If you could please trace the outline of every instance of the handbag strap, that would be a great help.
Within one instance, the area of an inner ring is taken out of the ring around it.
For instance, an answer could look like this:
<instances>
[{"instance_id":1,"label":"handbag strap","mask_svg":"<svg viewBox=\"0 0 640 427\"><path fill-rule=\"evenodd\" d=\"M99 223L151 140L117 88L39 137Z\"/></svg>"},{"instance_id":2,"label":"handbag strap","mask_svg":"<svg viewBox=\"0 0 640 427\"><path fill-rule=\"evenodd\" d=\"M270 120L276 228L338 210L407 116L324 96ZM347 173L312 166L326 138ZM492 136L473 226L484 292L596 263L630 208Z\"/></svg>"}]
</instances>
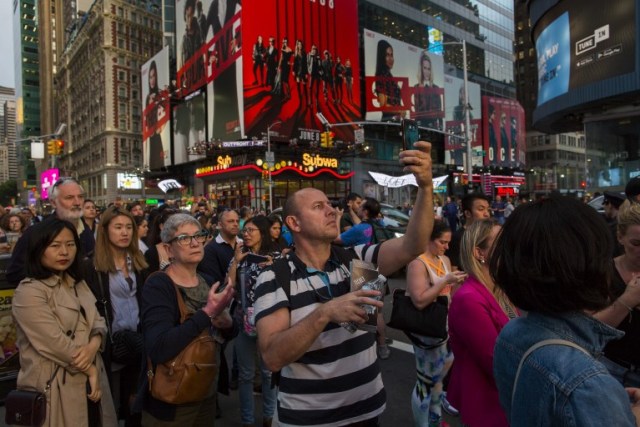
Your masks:
<instances>
[{"instance_id":1,"label":"handbag strap","mask_svg":"<svg viewBox=\"0 0 640 427\"><path fill-rule=\"evenodd\" d=\"M576 349L586 354L587 356L592 357L592 356L587 350L575 343L567 340L559 339L548 339L541 341L534 344L526 350L521 359L518 366L515 377L513 385L511 400L511 406L512 408L515 397L518 379L522 368L526 360L533 352L542 347L550 345L561 345L571 347Z\"/></svg>"},{"instance_id":2,"label":"handbag strap","mask_svg":"<svg viewBox=\"0 0 640 427\"><path fill-rule=\"evenodd\" d=\"M100 292L101 294L101 302L103 306L104 312L105 321L107 328L108 335L112 345L114 344L113 340L113 336L111 328L111 323L109 317L109 310L106 297L106 292L105 292L102 278L102 274L99 270L95 270L97 274Z\"/></svg>"}]
</instances>

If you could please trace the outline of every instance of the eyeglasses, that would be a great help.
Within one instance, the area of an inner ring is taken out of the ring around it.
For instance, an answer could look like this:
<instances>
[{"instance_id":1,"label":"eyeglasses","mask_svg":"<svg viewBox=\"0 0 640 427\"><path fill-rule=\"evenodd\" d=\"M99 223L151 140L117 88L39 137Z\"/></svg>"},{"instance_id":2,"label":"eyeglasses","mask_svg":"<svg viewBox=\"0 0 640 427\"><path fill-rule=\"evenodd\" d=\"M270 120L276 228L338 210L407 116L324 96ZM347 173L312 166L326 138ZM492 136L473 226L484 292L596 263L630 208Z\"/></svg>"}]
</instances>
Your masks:
<instances>
[{"instance_id":1,"label":"eyeglasses","mask_svg":"<svg viewBox=\"0 0 640 427\"><path fill-rule=\"evenodd\" d=\"M193 235L182 234L175 237L168 241L167 243L171 243L175 241L181 246L189 246L194 239L198 243L204 243L208 237L208 233L205 231L201 231Z\"/></svg>"},{"instance_id":2,"label":"eyeglasses","mask_svg":"<svg viewBox=\"0 0 640 427\"><path fill-rule=\"evenodd\" d=\"M258 228L246 227L244 227L241 232L242 232L242 234L248 233L252 233L259 230Z\"/></svg>"}]
</instances>

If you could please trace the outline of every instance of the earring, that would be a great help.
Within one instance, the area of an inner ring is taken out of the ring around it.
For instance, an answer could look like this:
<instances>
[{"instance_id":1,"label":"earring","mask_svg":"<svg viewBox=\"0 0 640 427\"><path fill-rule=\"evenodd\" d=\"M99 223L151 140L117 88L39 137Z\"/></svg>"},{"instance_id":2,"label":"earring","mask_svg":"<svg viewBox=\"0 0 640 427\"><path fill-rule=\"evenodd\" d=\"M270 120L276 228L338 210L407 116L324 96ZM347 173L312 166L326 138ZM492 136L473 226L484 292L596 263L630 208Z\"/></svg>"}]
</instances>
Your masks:
<instances>
[{"instance_id":1,"label":"earring","mask_svg":"<svg viewBox=\"0 0 640 427\"><path fill-rule=\"evenodd\" d=\"M480 262L481 264L485 264L485 259L484 258L480 258Z\"/></svg>"}]
</instances>

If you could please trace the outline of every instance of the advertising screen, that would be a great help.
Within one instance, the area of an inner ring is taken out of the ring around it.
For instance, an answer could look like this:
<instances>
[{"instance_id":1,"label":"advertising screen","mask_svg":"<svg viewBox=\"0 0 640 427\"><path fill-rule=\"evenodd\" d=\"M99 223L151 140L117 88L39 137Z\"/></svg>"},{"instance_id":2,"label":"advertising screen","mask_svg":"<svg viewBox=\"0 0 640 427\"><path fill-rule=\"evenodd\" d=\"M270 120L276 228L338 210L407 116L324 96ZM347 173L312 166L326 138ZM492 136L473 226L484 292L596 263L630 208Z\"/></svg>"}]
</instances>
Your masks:
<instances>
[{"instance_id":1,"label":"advertising screen","mask_svg":"<svg viewBox=\"0 0 640 427\"><path fill-rule=\"evenodd\" d=\"M182 97L187 96L197 90L207 87L208 111L207 121L209 132L214 138L225 139L238 139L242 134L242 99L240 90L242 78L240 71L242 47L241 28L241 0L176 0L176 40L177 82Z\"/></svg>"},{"instance_id":2,"label":"advertising screen","mask_svg":"<svg viewBox=\"0 0 640 427\"><path fill-rule=\"evenodd\" d=\"M365 65L365 84L366 116L367 120L391 120L398 117L416 118L420 126L439 130L443 130L445 113L444 86L444 68L442 56L424 51L424 48L417 47L366 29L364 33Z\"/></svg>"},{"instance_id":3,"label":"advertising screen","mask_svg":"<svg viewBox=\"0 0 640 427\"><path fill-rule=\"evenodd\" d=\"M534 32L538 61L539 87L538 106L570 90L612 77L634 72L636 61L636 23L636 0L617 0L614 7L603 6L602 2L592 0L576 2L560 2L537 23Z\"/></svg>"},{"instance_id":4,"label":"advertising screen","mask_svg":"<svg viewBox=\"0 0 640 427\"><path fill-rule=\"evenodd\" d=\"M517 100L482 96L483 118L483 133L484 149L486 153L484 165L489 166L499 166L516 167L525 165L525 151L524 110Z\"/></svg>"},{"instance_id":5,"label":"advertising screen","mask_svg":"<svg viewBox=\"0 0 640 427\"><path fill-rule=\"evenodd\" d=\"M199 90L186 97L184 101L174 106L172 115L173 123L172 127L174 140L173 148L174 148L173 158L176 165L204 158L205 154L196 154L192 148L207 141L207 136L205 116L205 107L206 97L203 90Z\"/></svg>"},{"instance_id":6,"label":"advertising screen","mask_svg":"<svg viewBox=\"0 0 640 427\"><path fill-rule=\"evenodd\" d=\"M243 59L245 117L247 136L261 136L271 124L281 121L282 125L272 126L272 136L289 139L297 138L303 141L315 140L316 132L309 131L322 129L322 125L315 115L320 111L330 123L343 123L361 120L360 85L358 79L360 72L358 41L358 27L357 0L324 1L294 0L245 0L243 15L243 38L246 44ZM335 140L353 141L353 129L348 126L334 127Z\"/></svg>"},{"instance_id":7,"label":"advertising screen","mask_svg":"<svg viewBox=\"0 0 640 427\"><path fill-rule=\"evenodd\" d=\"M464 143L466 139L465 130L465 109L464 111L465 100L464 81L456 77L446 75L444 79L445 99L445 130L454 136L445 138L445 164L464 165L466 149ZM482 151L482 135L481 131L482 115L481 91L480 86L476 83L468 82L470 112L469 110L472 146L474 149L473 166L483 166L483 161L482 156L478 152Z\"/></svg>"},{"instance_id":8,"label":"advertising screen","mask_svg":"<svg viewBox=\"0 0 640 427\"><path fill-rule=\"evenodd\" d=\"M46 170L41 173L41 199L48 199L48 192L51 186L58 180L59 176L59 170L56 168Z\"/></svg>"},{"instance_id":9,"label":"advertising screen","mask_svg":"<svg viewBox=\"0 0 640 427\"><path fill-rule=\"evenodd\" d=\"M142 122L143 126L143 161L152 171L171 165L170 146L171 142L169 121L170 115L170 102L168 89L170 81L169 76L169 48L165 47L141 67L143 112Z\"/></svg>"}]
</instances>

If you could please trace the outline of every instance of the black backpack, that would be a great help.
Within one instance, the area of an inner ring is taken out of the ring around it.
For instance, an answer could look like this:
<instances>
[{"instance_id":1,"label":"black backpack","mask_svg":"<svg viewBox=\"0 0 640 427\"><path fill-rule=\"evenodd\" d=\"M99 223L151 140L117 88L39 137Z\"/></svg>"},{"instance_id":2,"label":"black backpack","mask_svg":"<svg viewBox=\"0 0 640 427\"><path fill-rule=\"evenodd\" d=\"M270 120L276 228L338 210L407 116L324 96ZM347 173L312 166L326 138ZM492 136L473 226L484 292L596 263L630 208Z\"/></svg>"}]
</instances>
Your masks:
<instances>
[{"instance_id":1,"label":"black backpack","mask_svg":"<svg viewBox=\"0 0 640 427\"><path fill-rule=\"evenodd\" d=\"M366 220L365 222L371 226L373 230L371 244L381 243L385 241L390 239L395 238L395 233L390 229L385 226L381 225L379 221Z\"/></svg>"}]
</instances>

